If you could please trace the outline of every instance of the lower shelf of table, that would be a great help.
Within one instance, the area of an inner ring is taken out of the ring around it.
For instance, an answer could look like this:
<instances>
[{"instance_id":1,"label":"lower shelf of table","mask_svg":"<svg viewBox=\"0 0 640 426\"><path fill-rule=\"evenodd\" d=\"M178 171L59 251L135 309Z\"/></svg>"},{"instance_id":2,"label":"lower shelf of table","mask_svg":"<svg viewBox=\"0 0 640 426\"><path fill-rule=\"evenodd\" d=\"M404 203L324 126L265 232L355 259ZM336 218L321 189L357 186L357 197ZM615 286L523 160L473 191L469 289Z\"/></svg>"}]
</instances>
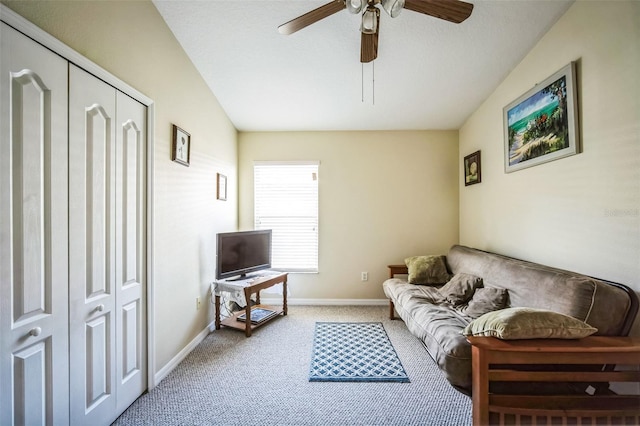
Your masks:
<instances>
[{"instance_id":1,"label":"lower shelf of table","mask_svg":"<svg viewBox=\"0 0 640 426\"><path fill-rule=\"evenodd\" d=\"M223 320L221 320L220 324L227 327L237 329L242 331L246 330L246 322L238 320L239 316L245 313L244 309L234 313L232 316L228 317ZM283 306L261 305L254 305L251 309L259 308L268 309L276 312L276 314L261 322L256 324L250 322L250 329L252 330L270 322L272 320L279 317L284 314Z\"/></svg>"}]
</instances>

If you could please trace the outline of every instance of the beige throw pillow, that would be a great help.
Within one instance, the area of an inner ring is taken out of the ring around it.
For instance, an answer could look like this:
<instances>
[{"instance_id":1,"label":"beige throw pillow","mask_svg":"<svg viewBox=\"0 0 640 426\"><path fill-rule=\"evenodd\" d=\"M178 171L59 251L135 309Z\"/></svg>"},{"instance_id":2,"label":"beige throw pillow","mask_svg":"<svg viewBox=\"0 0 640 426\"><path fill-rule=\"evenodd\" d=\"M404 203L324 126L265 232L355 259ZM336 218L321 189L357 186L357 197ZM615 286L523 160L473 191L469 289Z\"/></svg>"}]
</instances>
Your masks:
<instances>
[{"instance_id":1,"label":"beige throw pillow","mask_svg":"<svg viewBox=\"0 0 640 426\"><path fill-rule=\"evenodd\" d=\"M576 339L585 337L597 332L597 329L575 318L555 312L539 309L518 307L499 310L485 314L474 320L462 331L462 335L473 336L488 336L506 340L519 339Z\"/></svg>"},{"instance_id":2,"label":"beige throw pillow","mask_svg":"<svg viewBox=\"0 0 640 426\"><path fill-rule=\"evenodd\" d=\"M449 281L450 275L446 268L445 257L441 255L430 255L428 256L415 256L405 259L405 263L408 268L408 282L414 284L422 284L437 285L445 283Z\"/></svg>"},{"instance_id":3,"label":"beige throw pillow","mask_svg":"<svg viewBox=\"0 0 640 426\"><path fill-rule=\"evenodd\" d=\"M438 289L445 299L455 306L463 304L472 297L476 288L482 286L482 278L473 275L462 273L458 273L446 284L442 288Z\"/></svg>"}]
</instances>

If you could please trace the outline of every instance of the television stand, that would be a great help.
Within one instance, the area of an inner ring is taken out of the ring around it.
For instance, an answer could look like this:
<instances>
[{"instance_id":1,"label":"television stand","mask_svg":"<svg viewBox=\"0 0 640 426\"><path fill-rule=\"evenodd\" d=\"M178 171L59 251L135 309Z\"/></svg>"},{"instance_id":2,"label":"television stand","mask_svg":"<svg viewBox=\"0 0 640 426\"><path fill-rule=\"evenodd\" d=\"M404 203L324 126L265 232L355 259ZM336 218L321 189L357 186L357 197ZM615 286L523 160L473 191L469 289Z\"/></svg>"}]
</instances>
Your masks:
<instances>
[{"instance_id":1,"label":"television stand","mask_svg":"<svg viewBox=\"0 0 640 426\"><path fill-rule=\"evenodd\" d=\"M287 281L288 273L278 273L278 274L255 278L256 277L247 277L246 279L233 281L215 281L212 287L212 291L215 303L215 327L218 331L222 326L245 331L246 337L250 337L253 330L282 315L287 315ZM220 292L225 291L237 291L241 289L244 293L246 304L246 308L235 313L229 317L221 321L220 314ZM260 305L260 291L280 283L283 283L283 303L281 307L277 306ZM276 314L261 322L257 323L251 323L251 308L262 308L272 310L276 312ZM256 294L256 305L251 306L250 300L252 294ZM244 314L247 318L243 321L239 321L238 317Z\"/></svg>"}]
</instances>

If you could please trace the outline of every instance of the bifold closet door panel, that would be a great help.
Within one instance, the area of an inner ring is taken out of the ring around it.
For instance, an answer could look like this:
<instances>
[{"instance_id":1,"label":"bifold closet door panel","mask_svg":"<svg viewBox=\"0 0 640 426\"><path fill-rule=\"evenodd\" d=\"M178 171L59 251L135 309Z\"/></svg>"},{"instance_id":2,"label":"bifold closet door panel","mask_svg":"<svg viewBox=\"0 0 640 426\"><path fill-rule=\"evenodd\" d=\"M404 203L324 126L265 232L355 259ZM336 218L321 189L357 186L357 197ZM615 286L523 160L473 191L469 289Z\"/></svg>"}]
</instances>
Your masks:
<instances>
[{"instance_id":1,"label":"bifold closet door panel","mask_svg":"<svg viewBox=\"0 0 640 426\"><path fill-rule=\"evenodd\" d=\"M146 220L146 166L146 107L123 93L117 91L116 114L117 119L116 134L116 229L115 233L116 263L116 335L118 359L116 364L117 398L117 412L122 412L147 389L146 304Z\"/></svg>"},{"instance_id":2,"label":"bifold closet door panel","mask_svg":"<svg viewBox=\"0 0 640 426\"><path fill-rule=\"evenodd\" d=\"M67 135L68 67L67 61L1 22L0 38L0 342L0 425L23 424L34 425L69 424L68 297L68 236L67 195L68 151Z\"/></svg>"},{"instance_id":3,"label":"bifold closet door panel","mask_svg":"<svg viewBox=\"0 0 640 426\"><path fill-rule=\"evenodd\" d=\"M70 167L69 193L70 197L70 260L71 424L102 424L111 422L143 393L147 386L146 309L146 264L145 260L146 226L145 218L146 182L145 154L146 150L146 107L72 64L69 71Z\"/></svg>"},{"instance_id":4,"label":"bifold closet door panel","mask_svg":"<svg viewBox=\"0 0 640 426\"><path fill-rule=\"evenodd\" d=\"M116 330L117 252L115 243L116 227L117 157L115 139L116 107L116 89L73 65L69 67L69 236L69 271L70 287L69 291L70 385L70 408L71 424L106 424L116 412L116 371L117 353Z\"/></svg>"}]
</instances>

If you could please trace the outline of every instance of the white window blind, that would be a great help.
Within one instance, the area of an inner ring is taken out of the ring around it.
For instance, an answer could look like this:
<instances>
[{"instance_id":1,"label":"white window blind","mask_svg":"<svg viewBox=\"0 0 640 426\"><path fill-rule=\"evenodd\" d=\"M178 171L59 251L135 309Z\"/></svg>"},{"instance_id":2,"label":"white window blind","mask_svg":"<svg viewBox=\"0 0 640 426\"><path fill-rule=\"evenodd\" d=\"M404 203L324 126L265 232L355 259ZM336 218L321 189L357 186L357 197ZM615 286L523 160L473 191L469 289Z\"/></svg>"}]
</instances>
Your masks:
<instances>
[{"instance_id":1,"label":"white window blind","mask_svg":"<svg viewBox=\"0 0 640 426\"><path fill-rule=\"evenodd\" d=\"M272 229L272 268L298 272L317 272L318 268L318 174L319 162L255 162L254 167L254 207L255 229Z\"/></svg>"}]
</instances>

